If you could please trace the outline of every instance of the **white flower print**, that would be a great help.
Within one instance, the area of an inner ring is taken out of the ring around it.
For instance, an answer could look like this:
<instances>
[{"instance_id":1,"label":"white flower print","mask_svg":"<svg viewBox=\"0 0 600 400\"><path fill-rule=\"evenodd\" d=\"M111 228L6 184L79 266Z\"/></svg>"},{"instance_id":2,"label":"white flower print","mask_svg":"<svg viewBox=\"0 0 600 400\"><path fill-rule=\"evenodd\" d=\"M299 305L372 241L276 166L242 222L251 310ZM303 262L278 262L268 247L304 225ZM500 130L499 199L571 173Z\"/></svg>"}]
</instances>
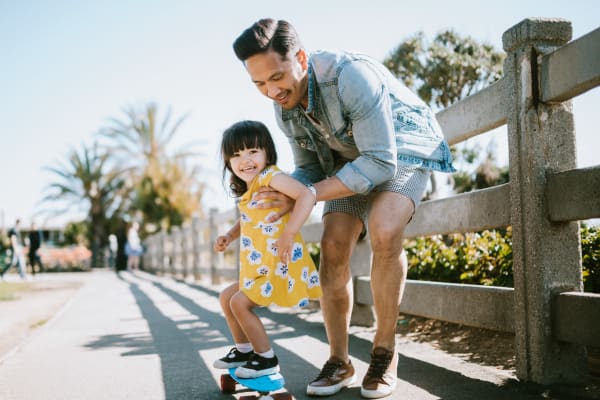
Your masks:
<instances>
[{"instance_id":1,"label":"white flower print","mask_svg":"<svg viewBox=\"0 0 600 400\"><path fill-rule=\"evenodd\" d=\"M306 283L308 279L309 273L309 268L310 267L306 266L302 268L301 275L301 280Z\"/></svg>"},{"instance_id":2,"label":"white flower print","mask_svg":"<svg viewBox=\"0 0 600 400\"><path fill-rule=\"evenodd\" d=\"M270 270L270 267L266 265L262 265L262 266L257 268L257 271L256 269L257 274L267 276Z\"/></svg>"},{"instance_id":3,"label":"white flower print","mask_svg":"<svg viewBox=\"0 0 600 400\"><path fill-rule=\"evenodd\" d=\"M246 289L251 289L254 284L255 281L253 279L245 278L244 277L243 287Z\"/></svg>"},{"instance_id":4,"label":"white flower print","mask_svg":"<svg viewBox=\"0 0 600 400\"><path fill-rule=\"evenodd\" d=\"M259 175L259 179L262 179L270 173L273 169L271 168L265 168Z\"/></svg>"},{"instance_id":5,"label":"white flower print","mask_svg":"<svg viewBox=\"0 0 600 400\"><path fill-rule=\"evenodd\" d=\"M264 297L270 297L272 293L273 289L273 288L272 284L268 281L261 285L261 295Z\"/></svg>"},{"instance_id":6,"label":"white flower print","mask_svg":"<svg viewBox=\"0 0 600 400\"><path fill-rule=\"evenodd\" d=\"M303 254L303 248L301 244L302 243L295 242L292 249L291 260L293 262L294 262L302 258Z\"/></svg>"},{"instance_id":7,"label":"white flower print","mask_svg":"<svg viewBox=\"0 0 600 400\"><path fill-rule=\"evenodd\" d=\"M286 278L288 274L288 265L280 262L278 262L276 267L275 274L275 275L279 276L283 278Z\"/></svg>"},{"instance_id":8,"label":"white flower print","mask_svg":"<svg viewBox=\"0 0 600 400\"><path fill-rule=\"evenodd\" d=\"M240 245L242 250L249 250L253 249L252 239L250 237L243 235L242 235L240 239Z\"/></svg>"},{"instance_id":9,"label":"white flower print","mask_svg":"<svg viewBox=\"0 0 600 400\"><path fill-rule=\"evenodd\" d=\"M252 249L247 256L247 258L250 263L251 264L256 265L261 264L262 257L262 253L261 253L255 249Z\"/></svg>"},{"instance_id":10,"label":"white flower print","mask_svg":"<svg viewBox=\"0 0 600 400\"><path fill-rule=\"evenodd\" d=\"M240 221L243 223L247 223L252 221L250 217L245 213L241 212L243 213L240 213Z\"/></svg>"},{"instance_id":11,"label":"white flower print","mask_svg":"<svg viewBox=\"0 0 600 400\"><path fill-rule=\"evenodd\" d=\"M271 236L279 230L280 229L275 226L277 224L266 223L261 221L253 228L261 229L263 234L266 235Z\"/></svg>"},{"instance_id":12,"label":"white flower print","mask_svg":"<svg viewBox=\"0 0 600 400\"><path fill-rule=\"evenodd\" d=\"M307 285L309 289L311 288L320 286L319 276L317 271L313 271L310 275L308 279Z\"/></svg>"},{"instance_id":13,"label":"white flower print","mask_svg":"<svg viewBox=\"0 0 600 400\"><path fill-rule=\"evenodd\" d=\"M275 239L267 239L267 251L271 253L273 256L277 256L278 254L277 248L276 245L277 240Z\"/></svg>"},{"instance_id":14,"label":"white flower print","mask_svg":"<svg viewBox=\"0 0 600 400\"><path fill-rule=\"evenodd\" d=\"M288 293L291 293L293 290L295 286L295 279L294 279L290 276L288 276Z\"/></svg>"},{"instance_id":15,"label":"white flower print","mask_svg":"<svg viewBox=\"0 0 600 400\"><path fill-rule=\"evenodd\" d=\"M301 307L300 308L308 306L309 302L307 298L303 298L298 302L297 307Z\"/></svg>"}]
</instances>

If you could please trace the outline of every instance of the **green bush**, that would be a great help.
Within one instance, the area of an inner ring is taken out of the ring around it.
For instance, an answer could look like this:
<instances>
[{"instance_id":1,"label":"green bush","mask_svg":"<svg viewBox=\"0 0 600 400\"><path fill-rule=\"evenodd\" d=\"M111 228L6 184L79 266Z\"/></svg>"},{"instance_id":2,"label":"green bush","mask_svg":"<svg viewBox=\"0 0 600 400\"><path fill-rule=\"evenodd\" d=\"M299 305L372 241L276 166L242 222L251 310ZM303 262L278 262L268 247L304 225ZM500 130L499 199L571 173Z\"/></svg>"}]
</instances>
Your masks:
<instances>
[{"instance_id":1,"label":"green bush","mask_svg":"<svg viewBox=\"0 0 600 400\"><path fill-rule=\"evenodd\" d=\"M455 283L503 286L509 287L513 285L511 228L502 231L492 230L475 233L443 235L439 235L408 240L405 244L405 249L409 264L408 279L439 281Z\"/></svg>"},{"instance_id":2,"label":"green bush","mask_svg":"<svg viewBox=\"0 0 600 400\"><path fill-rule=\"evenodd\" d=\"M405 247L409 264L408 279L488 285L508 287L513 287L512 231L510 227L505 230L493 230L476 233L441 235L407 240ZM600 228L583 224L580 231L582 247L582 273L585 292L600 293Z\"/></svg>"},{"instance_id":3,"label":"green bush","mask_svg":"<svg viewBox=\"0 0 600 400\"><path fill-rule=\"evenodd\" d=\"M582 269L584 285L584 291L589 292L600 293L600 227L587 226L582 224L581 233L582 259Z\"/></svg>"},{"instance_id":4,"label":"green bush","mask_svg":"<svg viewBox=\"0 0 600 400\"><path fill-rule=\"evenodd\" d=\"M510 227L502 230L489 230L477 233L438 235L407 240L405 246L409 266L408 279L455 283L488 285L506 287L513 287L512 229ZM589 226L582 224L580 229L582 248L582 273L585 292L600 293L600 227ZM309 244L309 252L318 267L320 248L319 244Z\"/></svg>"}]
</instances>

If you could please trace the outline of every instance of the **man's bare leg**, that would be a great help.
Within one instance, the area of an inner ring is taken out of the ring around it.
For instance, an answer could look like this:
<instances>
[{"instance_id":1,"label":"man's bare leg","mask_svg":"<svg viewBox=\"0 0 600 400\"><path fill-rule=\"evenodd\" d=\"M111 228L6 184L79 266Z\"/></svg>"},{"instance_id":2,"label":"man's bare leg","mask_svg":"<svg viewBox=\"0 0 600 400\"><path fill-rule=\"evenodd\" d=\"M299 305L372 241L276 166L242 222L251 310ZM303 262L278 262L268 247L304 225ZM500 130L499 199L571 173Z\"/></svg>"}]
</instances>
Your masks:
<instances>
[{"instance_id":1,"label":"man's bare leg","mask_svg":"<svg viewBox=\"0 0 600 400\"><path fill-rule=\"evenodd\" d=\"M401 297L403 292L406 279L407 267L407 260L403 250L403 234L406 226L414 212L414 203L407 197L398 193L388 192L379 192L374 199L369 215L369 234L373 256L371 278L371 285L377 322L377 327L373 347L383 347L389 350L395 350L395 331Z\"/></svg>"},{"instance_id":2,"label":"man's bare leg","mask_svg":"<svg viewBox=\"0 0 600 400\"><path fill-rule=\"evenodd\" d=\"M375 195L369 215L369 234L371 242L373 261L371 272L371 285L377 321L377 327L374 339L370 365L361 385L361 396L368 398L378 398L385 397L393 392L397 384L397 366L398 356L395 350L395 329L399 310L399 306L406 278L407 264L402 245L404 229L414 211L414 206L412 200L400 194L389 192L380 192Z\"/></svg>"},{"instance_id":3,"label":"man's bare leg","mask_svg":"<svg viewBox=\"0 0 600 400\"><path fill-rule=\"evenodd\" d=\"M351 255L363 227L362 221L357 217L342 213L329 213L323 218L324 230L321 245L321 259L319 271L323 293L321 304L330 350L330 355L347 362L349 358L348 353L348 330L352 308L353 296L352 280L349 265Z\"/></svg>"}]
</instances>

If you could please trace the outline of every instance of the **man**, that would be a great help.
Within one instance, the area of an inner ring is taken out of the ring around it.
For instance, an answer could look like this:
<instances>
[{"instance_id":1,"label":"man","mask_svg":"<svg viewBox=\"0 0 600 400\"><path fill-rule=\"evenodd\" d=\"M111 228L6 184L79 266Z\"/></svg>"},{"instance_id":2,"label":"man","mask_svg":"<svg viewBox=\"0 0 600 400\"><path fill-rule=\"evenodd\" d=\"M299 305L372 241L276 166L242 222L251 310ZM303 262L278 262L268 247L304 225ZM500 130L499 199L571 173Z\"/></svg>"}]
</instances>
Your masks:
<instances>
[{"instance_id":1,"label":"man","mask_svg":"<svg viewBox=\"0 0 600 400\"><path fill-rule=\"evenodd\" d=\"M10 242L12 256L11 263L5 266L3 270L0 273L0 278L2 278L6 271L12 267L17 266L21 278L26 280L26 271L25 273L26 266L21 238L19 229L20 223L20 219L16 219L14 227L9 230L8 234Z\"/></svg>"},{"instance_id":2,"label":"man","mask_svg":"<svg viewBox=\"0 0 600 400\"><path fill-rule=\"evenodd\" d=\"M32 221L31 225L31 229L28 235L29 242L28 255L29 263L31 267L32 275L35 275L36 271L36 264L40 267L40 272L44 272L44 268L42 263L41 258L38 252L41 246L43 239L43 234L37 227L36 223Z\"/></svg>"},{"instance_id":3,"label":"man","mask_svg":"<svg viewBox=\"0 0 600 400\"><path fill-rule=\"evenodd\" d=\"M380 63L367 56L342 52L321 51L307 55L294 28L287 21L264 19L255 23L238 37L233 45L236 55L243 63L252 81L262 94L273 100L278 124L290 142L294 156L295 170L292 175L306 184L314 183L317 200L325 201L321 247L320 275L323 292L321 303L330 349L330 356L317 377L307 387L307 394L324 396L334 394L355 381L355 371L349 359L348 332L352 303L352 285L349 261L357 240L368 231L373 254L371 281L377 324L369 368L362 382L361 395L368 398L386 397L394 391L397 379L397 354L395 350L395 329L408 263L402 247L402 235L418 204L426 187L431 170L454 172L448 146L431 110L401 83ZM266 191L261 195L286 212L292 207L291 202L280 194Z\"/></svg>"}]
</instances>

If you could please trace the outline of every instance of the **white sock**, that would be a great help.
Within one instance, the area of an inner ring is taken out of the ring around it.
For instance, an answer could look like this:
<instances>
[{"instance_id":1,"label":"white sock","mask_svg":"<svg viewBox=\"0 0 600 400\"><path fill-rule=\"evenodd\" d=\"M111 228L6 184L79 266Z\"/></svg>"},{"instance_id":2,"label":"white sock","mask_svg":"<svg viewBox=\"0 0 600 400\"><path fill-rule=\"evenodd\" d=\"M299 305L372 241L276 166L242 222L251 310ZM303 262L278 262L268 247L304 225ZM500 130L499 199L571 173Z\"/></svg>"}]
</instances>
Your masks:
<instances>
[{"instance_id":1,"label":"white sock","mask_svg":"<svg viewBox=\"0 0 600 400\"><path fill-rule=\"evenodd\" d=\"M262 353L256 353L259 355L264 358L273 358L275 355L273 350L272 348L267 351Z\"/></svg>"},{"instance_id":2,"label":"white sock","mask_svg":"<svg viewBox=\"0 0 600 400\"><path fill-rule=\"evenodd\" d=\"M239 352L240 351L242 353L247 353L252 351L253 349L251 343L236 343L235 346Z\"/></svg>"}]
</instances>

